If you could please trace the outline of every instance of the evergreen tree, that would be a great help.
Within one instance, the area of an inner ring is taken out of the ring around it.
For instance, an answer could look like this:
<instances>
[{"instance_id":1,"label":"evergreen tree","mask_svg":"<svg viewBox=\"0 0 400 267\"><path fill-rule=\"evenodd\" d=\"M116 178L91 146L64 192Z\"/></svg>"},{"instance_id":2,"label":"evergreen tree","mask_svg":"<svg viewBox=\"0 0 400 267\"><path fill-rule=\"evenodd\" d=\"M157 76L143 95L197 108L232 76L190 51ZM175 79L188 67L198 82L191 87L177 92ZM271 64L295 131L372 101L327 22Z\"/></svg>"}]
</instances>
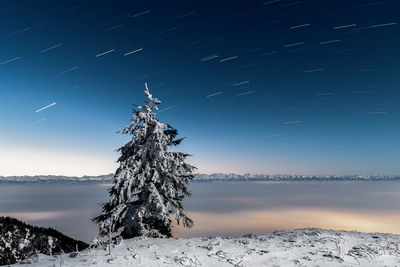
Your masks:
<instances>
[{"instance_id":1,"label":"evergreen tree","mask_svg":"<svg viewBox=\"0 0 400 267\"><path fill-rule=\"evenodd\" d=\"M194 176L191 172L196 168L184 162L189 155L181 152L172 152L167 148L179 145L184 138L176 139L178 132L168 124L159 121L154 110L158 110L157 105L162 103L150 94L147 84L145 84L145 94L148 100L142 105L133 110L134 114L129 125L120 132L132 135L132 140L117 150L121 153L118 160L119 166L114 176L114 185L109 189L110 201L102 206L103 213L92 220L100 225L100 235L106 235L109 231L116 232L122 230L121 237L128 238L138 236L161 237L171 237L171 214L178 224L182 221L183 225L190 228L193 224L192 220L186 216L183 210L182 201L185 196L190 196L191 192L188 187L189 182Z\"/></svg>"}]
</instances>

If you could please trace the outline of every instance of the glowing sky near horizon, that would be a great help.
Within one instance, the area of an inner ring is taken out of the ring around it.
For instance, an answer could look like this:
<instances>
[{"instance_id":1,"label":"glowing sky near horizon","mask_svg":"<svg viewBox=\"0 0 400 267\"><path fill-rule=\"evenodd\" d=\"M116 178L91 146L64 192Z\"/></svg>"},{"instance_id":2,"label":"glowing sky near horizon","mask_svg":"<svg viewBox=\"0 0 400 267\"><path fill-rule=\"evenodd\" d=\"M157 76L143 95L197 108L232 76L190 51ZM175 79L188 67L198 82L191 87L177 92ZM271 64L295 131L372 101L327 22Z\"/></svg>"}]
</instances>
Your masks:
<instances>
[{"instance_id":1,"label":"glowing sky near horizon","mask_svg":"<svg viewBox=\"0 0 400 267\"><path fill-rule=\"evenodd\" d=\"M151 92L162 101L159 118L177 128L185 139L180 150L194 155L190 160L202 173L221 172L279 174L400 174L399 154L400 144L400 78L400 49L400 3L395 0L382 1L358 0L321 1L317 0L289 1L176 1L165 3L158 1L45 1L7 0L1 2L0 53L0 175L34 175L38 174L95 175L113 172L117 166L115 149L127 142L127 137L115 133L129 123L132 105L144 102L144 83L148 81Z\"/></svg>"}]
</instances>

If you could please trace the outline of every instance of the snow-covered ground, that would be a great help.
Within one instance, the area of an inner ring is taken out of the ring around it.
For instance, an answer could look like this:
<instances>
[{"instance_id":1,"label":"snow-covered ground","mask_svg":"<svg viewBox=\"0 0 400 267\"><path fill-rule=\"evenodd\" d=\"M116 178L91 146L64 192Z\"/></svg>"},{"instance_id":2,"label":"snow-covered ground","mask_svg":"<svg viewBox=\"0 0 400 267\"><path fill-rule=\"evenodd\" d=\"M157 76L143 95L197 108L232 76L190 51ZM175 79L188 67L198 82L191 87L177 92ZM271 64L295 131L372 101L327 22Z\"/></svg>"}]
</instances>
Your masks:
<instances>
[{"instance_id":1,"label":"snow-covered ground","mask_svg":"<svg viewBox=\"0 0 400 267\"><path fill-rule=\"evenodd\" d=\"M302 229L293 231L281 231L259 236L252 235L232 238L221 238L161 239L139 238L124 240L118 245L114 245L111 251L112 255L108 255L108 251L106 247L90 249L77 253L72 253L59 256L51 256L41 255L37 258L29 260L31 266L97 266L101 267L126 266L227 266L371 266L400 266L400 235L380 234L313 229Z\"/></svg>"}]
</instances>

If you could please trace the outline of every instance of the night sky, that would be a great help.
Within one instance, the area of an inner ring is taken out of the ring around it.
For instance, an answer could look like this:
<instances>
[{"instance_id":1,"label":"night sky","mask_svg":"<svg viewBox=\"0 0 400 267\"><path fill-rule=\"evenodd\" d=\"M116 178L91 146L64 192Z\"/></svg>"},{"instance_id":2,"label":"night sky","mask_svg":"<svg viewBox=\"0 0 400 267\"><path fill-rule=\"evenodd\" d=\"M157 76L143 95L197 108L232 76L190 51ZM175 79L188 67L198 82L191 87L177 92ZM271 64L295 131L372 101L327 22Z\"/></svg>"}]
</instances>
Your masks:
<instances>
[{"instance_id":1,"label":"night sky","mask_svg":"<svg viewBox=\"0 0 400 267\"><path fill-rule=\"evenodd\" d=\"M62 174L67 175L93 175L110 173L116 169L117 150L129 137L116 133L129 123L132 106L144 102L144 83L148 82L151 93L162 101L158 117L178 129L185 140L179 149L193 155L189 161L202 173L220 172L282 174L390 174L400 174L400 20L400 0L344 0L189 1L35 1L1 0L0 8L0 175Z\"/></svg>"}]
</instances>

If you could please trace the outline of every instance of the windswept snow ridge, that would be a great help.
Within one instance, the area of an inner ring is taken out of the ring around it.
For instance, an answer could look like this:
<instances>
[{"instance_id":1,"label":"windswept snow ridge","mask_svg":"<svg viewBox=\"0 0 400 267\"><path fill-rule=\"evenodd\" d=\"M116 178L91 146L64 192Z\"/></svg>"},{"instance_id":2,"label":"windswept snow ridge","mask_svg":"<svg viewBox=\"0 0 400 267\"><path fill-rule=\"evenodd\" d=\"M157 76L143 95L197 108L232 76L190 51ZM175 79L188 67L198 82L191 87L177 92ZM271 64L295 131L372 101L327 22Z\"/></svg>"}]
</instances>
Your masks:
<instances>
[{"instance_id":1,"label":"windswept snow ridge","mask_svg":"<svg viewBox=\"0 0 400 267\"><path fill-rule=\"evenodd\" d=\"M76 253L66 254L58 256L49 256L41 255L31 261L31 266L62 266L66 267L73 266L97 266L101 267L124 266L197 266L214 267L235 266L353 266L377 267L382 266L400 266L400 252L399 248L400 236L388 234L367 234L363 233L314 229L303 229L292 231L280 231L261 236L248 235L234 238L218 238L166 239L136 238L122 241L119 245L114 244L109 255L106 245Z\"/></svg>"}]
</instances>

